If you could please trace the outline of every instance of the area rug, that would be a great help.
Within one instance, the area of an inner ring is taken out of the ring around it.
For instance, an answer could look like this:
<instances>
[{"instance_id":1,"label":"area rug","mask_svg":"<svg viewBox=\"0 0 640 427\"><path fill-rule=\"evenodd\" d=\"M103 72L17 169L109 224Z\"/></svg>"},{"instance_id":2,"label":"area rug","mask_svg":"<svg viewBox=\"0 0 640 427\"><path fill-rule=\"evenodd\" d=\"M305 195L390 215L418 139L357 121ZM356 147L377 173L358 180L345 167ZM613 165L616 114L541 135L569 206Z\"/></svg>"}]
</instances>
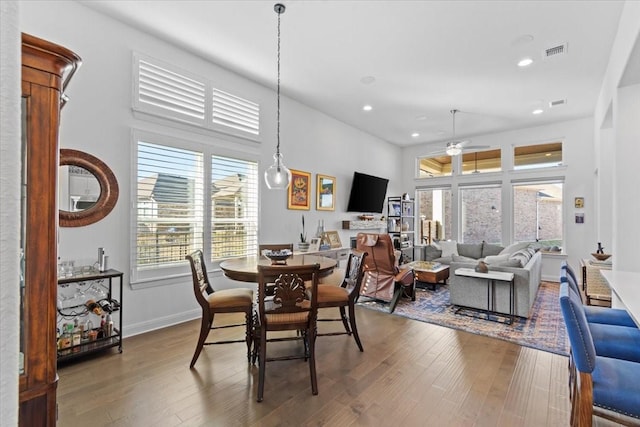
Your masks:
<instances>
[{"instance_id":1,"label":"area rug","mask_svg":"<svg viewBox=\"0 0 640 427\"><path fill-rule=\"evenodd\" d=\"M476 318L454 313L458 307L449 303L449 291L448 286L437 286L437 290L421 289L416 290L416 301L414 302L407 298L401 298L392 314L442 326L500 339L528 347L562 355L568 355L569 347L564 323L560 309L558 297L559 291L559 283L549 282L542 282L538 290L529 320L517 317L512 325L490 321L482 318ZM357 305L379 311L388 311L388 305L386 304L361 298Z\"/></svg>"}]
</instances>

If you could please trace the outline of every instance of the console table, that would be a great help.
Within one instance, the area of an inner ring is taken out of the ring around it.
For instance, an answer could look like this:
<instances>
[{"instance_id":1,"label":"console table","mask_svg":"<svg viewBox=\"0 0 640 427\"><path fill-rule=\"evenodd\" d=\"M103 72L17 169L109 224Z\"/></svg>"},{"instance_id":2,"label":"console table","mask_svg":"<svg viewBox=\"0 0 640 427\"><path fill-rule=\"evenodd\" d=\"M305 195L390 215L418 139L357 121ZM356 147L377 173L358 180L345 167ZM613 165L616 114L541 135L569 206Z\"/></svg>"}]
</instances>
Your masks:
<instances>
[{"instance_id":1,"label":"console table","mask_svg":"<svg viewBox=\"0 0 640 427\"><path fill-rule=\"evenodd\" d=\"M497 314L495 307L495 282L500 281L509 282L509 315L508 319L505 323L510 325L513 324L515 317L515 302L514 279L514 275L513 273L490 271L486 273L477 272L473 269L469 268L458 268L454 274L462 276L479 278L487 280L487 320L496 321L489 316L488 313ZM457 315L462 309L462 307L456 310ZM466 307L464 309L470 309L472 308ZM474 307L473 311L478 311Z\"/></svg>"}]
</instances>

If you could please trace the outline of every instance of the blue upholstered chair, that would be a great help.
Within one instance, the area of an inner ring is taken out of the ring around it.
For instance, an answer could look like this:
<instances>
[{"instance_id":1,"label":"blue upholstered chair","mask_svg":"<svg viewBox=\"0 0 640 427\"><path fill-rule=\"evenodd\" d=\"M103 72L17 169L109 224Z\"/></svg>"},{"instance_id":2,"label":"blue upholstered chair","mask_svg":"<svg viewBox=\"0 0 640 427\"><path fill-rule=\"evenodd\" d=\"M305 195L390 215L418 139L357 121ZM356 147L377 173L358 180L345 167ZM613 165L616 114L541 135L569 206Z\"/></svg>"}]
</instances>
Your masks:
<instances>
[{"instance_id":1,"label":"blue upholstered chair","mask_svg":"<svg viewBox=\"0 0 640 427\"><path fill-rule=\"evenodd\" d=\"M605 357L597 355L593 340L581 300L578 295L571 291L567 282L561 283L559 300L571 347L570 358L570 391L572 405L571 426L591 426L593 415L599 416L626 425L640 425L640 363Z\"/></svg>"},{"instance_id":2,"label":"blue upholstered chair","mask_svg":"<svg viewBox=\"0 0 640 427\"><path fill-rule=\"evenodd\" d=\"M606 307L592 306L583 306L588 323L596 323L623 326L637 328L637 326L626 310L616 309ZM568 282L571 289L582 299L575 273L571 267L564 261L561 266L561 273L560 278L561 282Z\"/></svg>"}]
</instances>

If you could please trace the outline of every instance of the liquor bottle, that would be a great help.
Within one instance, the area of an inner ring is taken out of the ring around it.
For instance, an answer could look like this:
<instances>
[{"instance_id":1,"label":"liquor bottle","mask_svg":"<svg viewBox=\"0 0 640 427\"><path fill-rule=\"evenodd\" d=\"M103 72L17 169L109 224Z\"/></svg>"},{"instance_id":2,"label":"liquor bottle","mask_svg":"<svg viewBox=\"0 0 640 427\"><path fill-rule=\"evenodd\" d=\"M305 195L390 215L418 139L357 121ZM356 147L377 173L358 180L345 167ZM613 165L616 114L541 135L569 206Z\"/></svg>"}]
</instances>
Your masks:
<instances>
[{"instance_id":1,"label":"liquor bottle","mask_svg":"<svg viewBox=\"0 0 640 427\"><path fill-rule=\"evenodd\" d=\"M113 322L112 317L110 313L108 313L106 317L105 324L105 333L107 338L111 337L113 333Z\"/></svg>"}]
</instances>

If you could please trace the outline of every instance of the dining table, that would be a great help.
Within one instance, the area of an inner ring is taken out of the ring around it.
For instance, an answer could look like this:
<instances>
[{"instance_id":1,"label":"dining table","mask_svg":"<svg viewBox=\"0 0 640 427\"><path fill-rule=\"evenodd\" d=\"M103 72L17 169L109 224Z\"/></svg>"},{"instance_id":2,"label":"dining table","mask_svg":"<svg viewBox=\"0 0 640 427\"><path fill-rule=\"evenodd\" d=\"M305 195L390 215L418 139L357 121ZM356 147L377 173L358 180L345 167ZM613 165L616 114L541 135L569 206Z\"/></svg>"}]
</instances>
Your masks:
<instances>
[{"instance_id":1,"label":"dining table","mask_svg":"<svg viewBox=\"0 0 640 427\"><path fill-rule=\"evenodd\" d=\"M294 254L285 260L286 264L272 264L271 260L265 256L253 256L229 259L221 262L220 267L226 277L236 281L257 283L259 274L258 269L258 265L281 265L294 266L316 264L320 264L319 273L320 278L330 275L337 265L337 260L335 259L318 255L304 254Z\"/></svg>"}]
</instances>

